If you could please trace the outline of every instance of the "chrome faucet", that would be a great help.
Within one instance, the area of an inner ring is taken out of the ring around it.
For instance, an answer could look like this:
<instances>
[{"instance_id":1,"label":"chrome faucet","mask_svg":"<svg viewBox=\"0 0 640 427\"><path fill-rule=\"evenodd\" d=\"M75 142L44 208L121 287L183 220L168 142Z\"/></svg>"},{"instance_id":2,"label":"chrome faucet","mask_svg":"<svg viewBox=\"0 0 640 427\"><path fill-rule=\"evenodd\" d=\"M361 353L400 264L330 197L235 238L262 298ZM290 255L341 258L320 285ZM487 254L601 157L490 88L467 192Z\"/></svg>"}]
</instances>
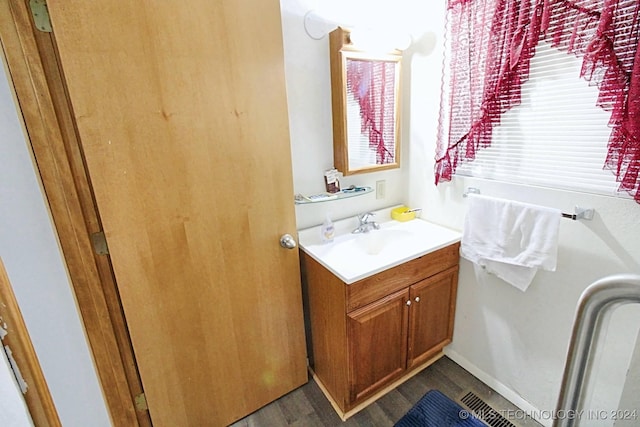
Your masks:
<instances>
[{"instance_id":1,"label":"chrome faucet","mask_svg":"<svg viewBox=\"0 0 640 427\"><path fill-rule=\"evenodd\" d=\"M359 223L358 227L351 232L355 234L360 233L367 233L373 229L377 230L381 227L377 222L369 220L376 214L371 212L365 212L357 216Z\"/></svg>"}]
</instances>

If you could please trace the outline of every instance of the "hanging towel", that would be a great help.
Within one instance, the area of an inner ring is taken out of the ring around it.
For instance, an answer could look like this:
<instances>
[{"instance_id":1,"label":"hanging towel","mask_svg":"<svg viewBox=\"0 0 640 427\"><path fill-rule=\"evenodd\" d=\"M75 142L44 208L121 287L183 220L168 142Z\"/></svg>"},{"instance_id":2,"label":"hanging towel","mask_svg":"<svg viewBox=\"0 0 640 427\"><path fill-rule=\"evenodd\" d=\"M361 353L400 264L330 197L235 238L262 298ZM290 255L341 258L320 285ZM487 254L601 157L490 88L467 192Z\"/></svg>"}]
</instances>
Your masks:
<instances>
[{"instance_id":1,"label":"hanging towel","mask_svg":"<svg viewBox=\"0 0 640 427\"><path fill-rule=\"evenodd\" d=\"M478 195L470 195L461 242L461 256L486 269L486 271L493 274L523 291L527 289L538 269L552 271L556 269L559 227L561 215L559 210L508 200L494 198Z\"/></svg>"}]
</instances>

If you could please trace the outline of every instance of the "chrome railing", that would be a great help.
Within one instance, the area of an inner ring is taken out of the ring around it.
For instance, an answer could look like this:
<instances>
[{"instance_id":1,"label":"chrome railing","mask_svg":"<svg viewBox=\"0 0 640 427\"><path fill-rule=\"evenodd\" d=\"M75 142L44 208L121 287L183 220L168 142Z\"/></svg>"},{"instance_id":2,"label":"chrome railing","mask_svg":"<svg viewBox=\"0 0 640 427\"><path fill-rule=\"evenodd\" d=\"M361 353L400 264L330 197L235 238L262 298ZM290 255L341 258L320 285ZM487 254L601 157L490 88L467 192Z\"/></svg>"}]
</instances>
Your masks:
<instances>
[{"instance_id":1,"label":"chrome railing","mask_svg":"<svg viewBox=\"0 0 640 427\"><path fill-rule=\"evenodd\" d=\"M555 414L566 414L577 413L582 407L583 401L589 378L589 371L601 333L603 321L608 313L614 308L627 303L640 303L640 275L615 275L604 278L593 283L582 293L576 314L559 397ZM579 418L563 416L554 420L553 427L572 427L578 425Z\"/></svg>"}]
</instances>

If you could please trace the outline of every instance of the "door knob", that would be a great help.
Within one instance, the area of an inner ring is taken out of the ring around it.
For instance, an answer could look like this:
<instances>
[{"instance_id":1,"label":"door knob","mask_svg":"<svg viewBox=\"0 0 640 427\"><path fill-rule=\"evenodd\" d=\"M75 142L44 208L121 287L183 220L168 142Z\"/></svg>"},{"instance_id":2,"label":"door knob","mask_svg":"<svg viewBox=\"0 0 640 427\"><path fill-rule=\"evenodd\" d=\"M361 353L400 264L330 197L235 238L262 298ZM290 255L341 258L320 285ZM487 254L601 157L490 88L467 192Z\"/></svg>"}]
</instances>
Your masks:
<instances>
[{"instance_id":1,"label":"door knob","mask_svg":"<svg viewBox=\"0 0 640 427\"><path fill-rule=\"evenodd\" d=\"M297 244L294 238L289 234L285 234L281 236L280 241L280 245L284 248L289 249L293 249L297 247Z\"/></svg>"}]
</instances>

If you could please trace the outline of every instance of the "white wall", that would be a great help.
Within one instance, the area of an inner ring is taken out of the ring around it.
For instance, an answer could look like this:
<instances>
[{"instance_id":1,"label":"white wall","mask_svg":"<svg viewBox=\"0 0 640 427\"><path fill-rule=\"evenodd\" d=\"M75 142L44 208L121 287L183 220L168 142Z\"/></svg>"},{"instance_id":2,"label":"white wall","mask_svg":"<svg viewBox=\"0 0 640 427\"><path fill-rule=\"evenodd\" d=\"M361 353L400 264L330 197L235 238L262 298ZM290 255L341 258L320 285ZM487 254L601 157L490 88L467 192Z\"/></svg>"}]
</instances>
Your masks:
<instances>
[{"instance_id":1,"label":"white wall","mask_svg":"<svg viewBox=\"0 0 640 427\"><path fill-rule=\"evenodd\" d=\"M0 153L0 256L3 260L11 283L60 418L64 427L109 426L110 422L68 277L48 210L16 110L4 67L0 72L0 130L1 134Z\"/></svg>"},{"instance_id":2,"label":"white wall","mask_svg":"<svg viewBox=\"0 0 640 427\"><path fill-rule=\"evenodd\" d=\"M321 40L315 40L306 35L303 23L303 17L306 12L317 7L317 2L310 0L281 0L283 30L285 54L285 69L289 110L294 180L294 189L295 193L310 194L324 191L323 174L325 170L333 167L333 150L330 82L329 49L328 36ZM326 213L330 213L333 219L339 219L399 203L405 199L408 167L403 167L397 170L348 176L341 181L342 186L354 185L375 187L376 180L386 180L386 199L377 199L375 193L344 200L296 206L297 225L300 230L321 223L324 219ZM324 1L322 7L327 8L331 2ZM341 2L341 8L346 9L347 2Z\"/></svg>"},{"instance_id":3,"label":"white wall","mask_svg":"<svg viewBox=\"0 0 640 427\"><path fill-rule=\"evenodd\" d=\"M638 402L638 396L640 396L640 381L637 380L640 378L640 339L637 339L636 346L632 358L631 366L627 372L625 384L618 409L623 416L614 423L615 427L631 427L638 424L637 417L640 417L640 410Z\"/></svg>"},{"instance_id":4,"label":"white wall","mask_svg":"<svg viewBox=\"0 0 640 427\"><path fill-rule=\"evenodd\" d=\"M33 424L21 391L19 387L5 352L0 349L0 396L3 396L0 400L0 425L7 427L21 427L32 426Z\"/></svg>"},{"instance_id":5,"label":"white wall","mask_svg":"<svg viewBox=\"0 0 640 427\"><path fill-rule=\"evenodd\" d=\"M609 274L628 272L640 273L640 205L630 200L462 178L434 187L433 170L440 93L444 15L444 2L430 2L428 8L416 1L393 2L401 20L412 34L413 44L405 53L403 61L403 133L402 172L398 175L388 172L358 176L355 184L371 185L378 179L392 181L386 200L379 201L363 198L352 203L331 202L297 208L298 226L302 228L322 222L324 210L334 210L336 217L345 217L362 210L402 203L424 208L423 218L457 229L462 228L466 207L462 194L467 186L478 186L484 194L548 206L571 212L576 205L595 208L597 213L593 221L562 221L558 267L556 273L540 272L526 294L492 277L476 276L472 265L464 260L461 264L454 341L448 349L449 356L526 410L551 411L555 408L575 309L581 292L592 282ZM328 40L313 41L305 34L302 21L305 13L316 6L315 2L302 0L282 0L287 86L289 100L292 149L296 191L320 191L322 187L322 171L332 165L331 118ZM595 409L616 410L640 323L639 307L628 306L612 316L594 392L588 407ZM539 413L542 423L549 424L545 413ZM359 3L353 0L339 4L348 5ZM375 2L368 9L375 9L381 3Z\"/></svg>"}]
</instances>

